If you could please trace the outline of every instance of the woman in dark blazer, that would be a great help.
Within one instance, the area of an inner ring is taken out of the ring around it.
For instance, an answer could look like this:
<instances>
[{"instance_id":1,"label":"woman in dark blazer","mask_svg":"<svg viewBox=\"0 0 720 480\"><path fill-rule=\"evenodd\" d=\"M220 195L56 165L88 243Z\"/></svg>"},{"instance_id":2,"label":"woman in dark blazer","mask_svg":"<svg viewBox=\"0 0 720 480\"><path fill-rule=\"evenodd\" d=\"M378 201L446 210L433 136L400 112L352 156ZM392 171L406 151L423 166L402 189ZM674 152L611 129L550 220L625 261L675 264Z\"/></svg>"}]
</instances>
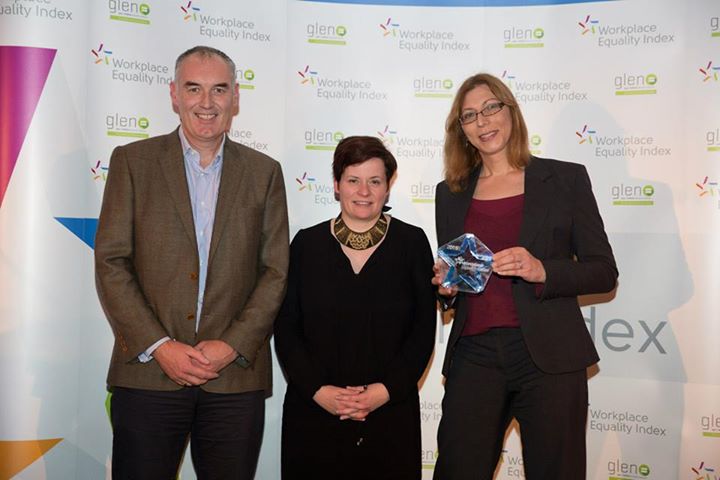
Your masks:
<instances>
[{"instance_id":1,"label":"woman in dark blazer","mask_svg":"<svg viewBox=\"0 0 720 480\"><path fill-rule=\"evenodd\" d=\"M436 225L439 246L465 233L473 233L493 251L493 273L484 292L477 295L458 293L456 289L439 288L445 306L456 311L442 369L446 378L443 414L438 433L439 456L434 475L435 480L491 479L499 458L507 426L514 417L520 425L526 479L578 480L586 477L585 427L588 401L586 368L599 360L579 308L576 296L613 290L618 273L586 171L582 165L530 156L526 125L512 92L496 77L480 73L467 79L458 91L446 123L445 160L445 180L438 185L436 196ZM439 285L443 279L437 271L432 283Z\"/></svg>"}]
</instances>

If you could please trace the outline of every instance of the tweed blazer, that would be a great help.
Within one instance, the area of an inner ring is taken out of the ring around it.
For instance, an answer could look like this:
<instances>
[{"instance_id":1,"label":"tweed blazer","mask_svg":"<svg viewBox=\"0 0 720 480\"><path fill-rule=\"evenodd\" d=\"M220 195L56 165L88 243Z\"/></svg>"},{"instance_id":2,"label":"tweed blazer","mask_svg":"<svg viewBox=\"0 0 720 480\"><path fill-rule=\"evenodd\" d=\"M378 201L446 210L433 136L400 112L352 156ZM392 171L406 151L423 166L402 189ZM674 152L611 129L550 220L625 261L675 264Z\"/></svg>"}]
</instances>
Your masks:
<instances>
[{"instance_id":1,"label":"tweed blazer","mask_svg":"<svg viewBox=\"0 0 720 480\"><path fill-rule=\"evenodd\" d=\"M218 393L235 393L271 389L271 363L269 343L274 320L285 293L289 250L286 195L280 164L269 157L225 138L223 163L208 262L208 270L202 311L197 333L195 317L198 297L199 257L181 144L177 130L172 133L118 147L113 152L96 236L95 259L97 292L115 337L107 385L166 391L182 388L166 376L156 361L140 363L137 356L165 335L192 346L204 340L221 339L247 359L247 363L234 362L220 372L220 376L202 386L205 390Z\"/></svg>"},{"instance_id":2,"label":"tweed blazer","mask_svg":"<svg viewBox=\"0 0 720 480\"><path fill-rule=\"evenodd\" d=\"M608 241L586 169L583 165L536 157L532 157L525 171L524 188L524 202L520 235L518 245L525 248L543 263L547 277L541 294L537 293L536 285L519 278L512 279L512 294L524 339L531 357L538 368L547 373L554 374L580 370L597 362L599 357L585 324L577 300L578 295L606 292L615 288L618 273L611 247ZM436 224L438 245L442 245L464 233L464 222L480 172L478 168L471 173L466 190L454 194L444 181L439 184L436 191ZM461 336L467 315L465 294L460 293L455 303L455 313L443 367L444 375L451 364L455 345Z\"/></svg>"}]
</instances>

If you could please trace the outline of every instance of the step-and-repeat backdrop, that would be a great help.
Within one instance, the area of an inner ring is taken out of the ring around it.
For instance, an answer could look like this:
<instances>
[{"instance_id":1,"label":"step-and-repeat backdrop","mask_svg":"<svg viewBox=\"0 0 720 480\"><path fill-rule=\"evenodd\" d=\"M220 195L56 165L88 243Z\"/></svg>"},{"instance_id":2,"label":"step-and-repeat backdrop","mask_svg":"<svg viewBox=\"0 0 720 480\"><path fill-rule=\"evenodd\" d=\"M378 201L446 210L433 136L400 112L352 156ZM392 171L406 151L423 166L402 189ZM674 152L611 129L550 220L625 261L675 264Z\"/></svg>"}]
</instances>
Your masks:
<instances>
[{"instance_id":1,"label":"step-and-repeat backdrop","mask_svg":"<svg viewBox=\"0 0 720 480\"><path fill-rule=\"evenodd\" d=\"M397 156L400 171L391 196L392 214L423 227L434 245L434 189L442 174L443 125L455 90L465 77L482 70L503 78L523 106L534 154L582 163L588 168L621 272L616 293L581 300L586 323L603 360L590 373L588 479L720 479L720 301L720 186L720 4L715 0L670 1L424 1L308 2L303 1L223 2L216 0L0 0L0 406L0 478L109 478L111 431L106 412L105 374L111 347L111 333L95 295L92 248L110 153L115 146L171 131L177 124L168 93L175 56L196 43L224 49L237 63L242 105L229 137L275 157L284 167L292 232L337 214L330 167L333 149L342 137L354 134L378 135ZM430 478L437 453L435 440L443 391L440 365L450 327L438 322L436 352L421 390L424 478ZM279 445L284 379L276 365L274 394L268 401L265 437L257 478L279 479ZM496 479L524 478L517 425L507 437ZM196 478L187 460L181 478Z\"/></svg>"}]
</instances>

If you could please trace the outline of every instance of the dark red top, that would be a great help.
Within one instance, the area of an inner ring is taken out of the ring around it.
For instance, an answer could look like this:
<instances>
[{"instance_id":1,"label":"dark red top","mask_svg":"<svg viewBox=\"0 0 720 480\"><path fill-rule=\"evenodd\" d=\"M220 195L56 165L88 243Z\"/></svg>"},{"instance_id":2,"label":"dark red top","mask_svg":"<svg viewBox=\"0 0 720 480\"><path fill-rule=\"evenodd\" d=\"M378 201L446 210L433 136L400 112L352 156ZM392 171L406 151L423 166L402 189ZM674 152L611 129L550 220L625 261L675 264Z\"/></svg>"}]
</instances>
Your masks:
<instances>
[{"instance_id":1,"label":"dark red top","mask_svg":"<svg viewBox=\"0 0 720 480\"><path fill-rule=\"evenodd\" d=\"M491 200L481 200L473 199L465 219L464 232L473 233L479 239L494 253L504 249L518 245L524 200L524 193L515 196ZM482 294L467 294L467 302L468 312L462 336L479 334L496 327L520 327L511 292L512 277L503 277L493 273Z\"/></svg>"}]
</instances>

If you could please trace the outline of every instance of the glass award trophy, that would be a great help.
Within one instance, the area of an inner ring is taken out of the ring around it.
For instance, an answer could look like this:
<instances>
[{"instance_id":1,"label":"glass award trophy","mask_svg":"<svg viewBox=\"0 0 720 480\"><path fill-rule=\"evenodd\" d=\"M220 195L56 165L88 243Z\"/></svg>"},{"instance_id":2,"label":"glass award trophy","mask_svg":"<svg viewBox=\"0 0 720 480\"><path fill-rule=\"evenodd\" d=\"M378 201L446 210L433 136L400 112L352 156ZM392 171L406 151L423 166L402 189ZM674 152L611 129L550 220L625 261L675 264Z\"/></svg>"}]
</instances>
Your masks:
<instances>
[{"instance_id":1,"label":"glass award trophy","mask_svg":"<svg viewBox=\"0 0 720 480\"><path fill-rule=\"evenodd\" d=\"M470 293L479 293L483 291L492 272L493 253L473 234L466 233L438 248L438 257L442 260L440 272L444 279L441 285L446 288L457 286L459 291Z\"/></svg>"}]
</instances>

